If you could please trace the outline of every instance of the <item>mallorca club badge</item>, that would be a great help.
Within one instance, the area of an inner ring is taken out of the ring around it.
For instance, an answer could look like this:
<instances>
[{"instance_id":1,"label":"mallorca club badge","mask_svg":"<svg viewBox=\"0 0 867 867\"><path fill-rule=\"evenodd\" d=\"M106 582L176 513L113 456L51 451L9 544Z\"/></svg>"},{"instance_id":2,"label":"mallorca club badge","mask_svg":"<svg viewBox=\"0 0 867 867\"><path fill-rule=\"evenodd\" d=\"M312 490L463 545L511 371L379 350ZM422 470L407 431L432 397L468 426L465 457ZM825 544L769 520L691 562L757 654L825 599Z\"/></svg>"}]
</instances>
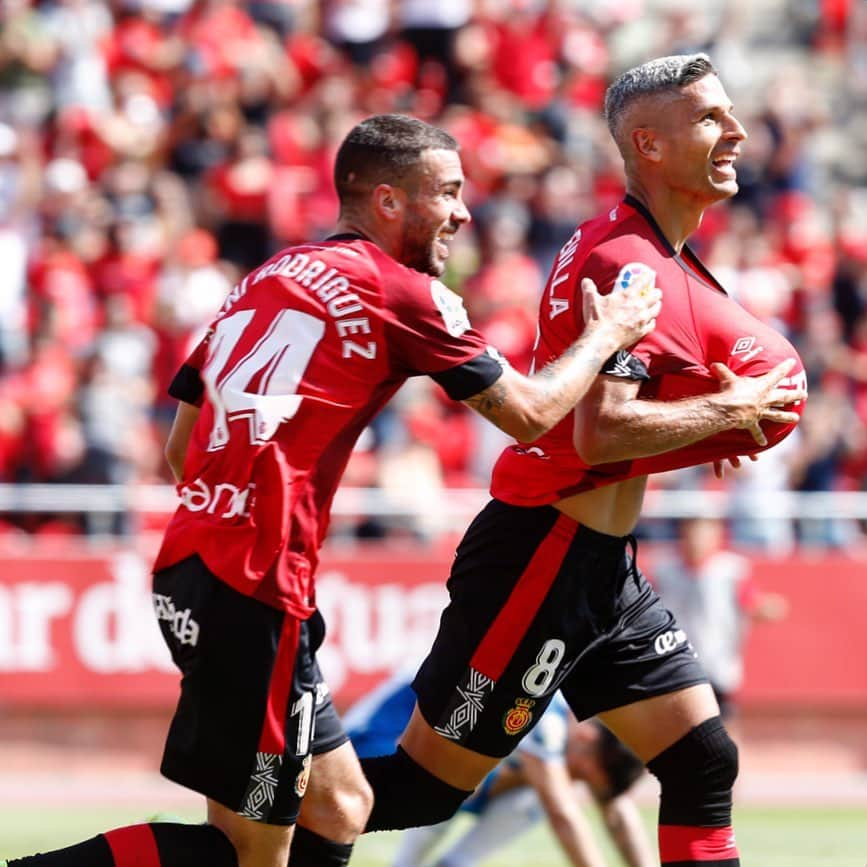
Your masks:
<instances>
[{"instance_id":1,"label":"mallorca club badge","mask_svg":"<svg viewBox=\"0 0 867 867\"><path fill-rule=\"evenodd\" d=\"M294 788L296 793L299 798L303 798L308 785L311 767L311 756L307 754L302 763L302 768L296 778Z\"/></svg>"},{"instance_id":2,"label":"mallorca club badge","mask_svg":"<svg viewBox=\"0 0 867 867\"><path fill-rule=\"evenodd\" d=\"M503 727L505 732L511 736L517 735L521 732L528 726L532 719L532 714L531 709L535 704L535 700L523 698L517 698L515 701L515 706L508 710L503 717Z\"/></svg>"}]
</instances>

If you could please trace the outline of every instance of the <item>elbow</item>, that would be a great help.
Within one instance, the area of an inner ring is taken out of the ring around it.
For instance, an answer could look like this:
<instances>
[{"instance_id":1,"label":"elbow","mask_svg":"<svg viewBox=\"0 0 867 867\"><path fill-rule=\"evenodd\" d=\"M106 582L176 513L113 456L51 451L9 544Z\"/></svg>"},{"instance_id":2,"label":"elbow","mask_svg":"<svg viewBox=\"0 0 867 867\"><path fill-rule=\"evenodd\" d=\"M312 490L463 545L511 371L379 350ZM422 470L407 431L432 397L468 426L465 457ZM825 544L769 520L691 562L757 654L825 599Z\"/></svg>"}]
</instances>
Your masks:
<instances>
[{"instance_id":1,"label":"elbow","mask_svg":"<svg viewBox=\"0 0 867 867\"><path fill-rule=\"evenodd\" d=\"M572 437L575 450L582 461L589 466L594 466L628 459L629 453L624 454L622 428L618 418L598 413L576 417Z\"/></svg>"},{"instance_id":2,"label":"elbow","mask_svg":"<svg viewBox=\"0 0 867 867\"><path fill-rule=\"evenodd\" d=\"M529 444L534 442L550 430L552 426L546 426L542 423L527 419L513 424L513 430L506 431L509 435L515 438L519 442L523 444Z\"/></svg>"},{"instance_id":3,"label":"elbow","mask_svg":"<svg viewBox=\"0 0 867 867\"><path fill-rule=\"evenodd\" d=\"M584 464L592 466L609 462L613 459L605 449L604 437L596 436L580 436L576 435L573 439L573 444L579 457Z\"/></svg>"},{"instance_id":4,"label":"elbow","mask_svg":"<svg viewBox=\"0 0 867 867\"><path fill-rule=\"evenodd\" d=\"M560 419L551 418L549 414L538 411L536 407L528 403L514 407L511 412L497 423L503 431L524 445L534 442L553 428Z\"/></svg>"}]
</instances>

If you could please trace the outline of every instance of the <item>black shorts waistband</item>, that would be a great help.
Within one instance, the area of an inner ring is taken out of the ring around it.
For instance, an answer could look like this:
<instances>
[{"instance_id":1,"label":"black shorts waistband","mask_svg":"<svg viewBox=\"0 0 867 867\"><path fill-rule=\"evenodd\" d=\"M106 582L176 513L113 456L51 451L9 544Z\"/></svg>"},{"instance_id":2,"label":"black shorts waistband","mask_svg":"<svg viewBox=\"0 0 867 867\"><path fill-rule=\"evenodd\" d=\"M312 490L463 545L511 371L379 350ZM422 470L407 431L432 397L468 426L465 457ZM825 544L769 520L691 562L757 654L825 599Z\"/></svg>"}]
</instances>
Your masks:
<instances>
[{"instance_id":1,"label":"black shorts waistband","mask_svg":"<svg viewBox=\"0 0 867 867\"><path fill-rule=\"evenodd\" d=\"M607 548L613 551L625 549L627 545L635 546L635 538L631 533L620 537L595 530L565 514L551 505L531 506L518 506L493 498L489 503L516 514L525 513L547 514L557 516L574 524L576 528L575 541L585 542L599 548Z\"/></svg>"}]
</instances>

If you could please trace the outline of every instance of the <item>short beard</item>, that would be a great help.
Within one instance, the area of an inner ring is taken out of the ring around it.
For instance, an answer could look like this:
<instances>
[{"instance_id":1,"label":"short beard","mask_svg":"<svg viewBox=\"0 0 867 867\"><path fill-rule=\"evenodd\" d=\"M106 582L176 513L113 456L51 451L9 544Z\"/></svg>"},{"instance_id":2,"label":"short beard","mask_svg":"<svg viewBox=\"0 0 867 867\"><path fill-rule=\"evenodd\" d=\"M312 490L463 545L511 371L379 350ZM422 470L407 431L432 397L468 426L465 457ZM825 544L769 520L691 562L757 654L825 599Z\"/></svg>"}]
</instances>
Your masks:
<instances>
[{"instance_id":1,"label":"short beard","mask_svg":"<svg viewBox=\"0 0 867 867\"><path fill-rule=\"evenodd\" d=\"M427 239L423 245L408 245L408 240L412 235L412 226L407 226L404 235L403 252L401 263L415 270L433 277L438 278L443 274L445 267L443 263L437 261L434 252L436 234Z\"/></svg>"}]
</instances>

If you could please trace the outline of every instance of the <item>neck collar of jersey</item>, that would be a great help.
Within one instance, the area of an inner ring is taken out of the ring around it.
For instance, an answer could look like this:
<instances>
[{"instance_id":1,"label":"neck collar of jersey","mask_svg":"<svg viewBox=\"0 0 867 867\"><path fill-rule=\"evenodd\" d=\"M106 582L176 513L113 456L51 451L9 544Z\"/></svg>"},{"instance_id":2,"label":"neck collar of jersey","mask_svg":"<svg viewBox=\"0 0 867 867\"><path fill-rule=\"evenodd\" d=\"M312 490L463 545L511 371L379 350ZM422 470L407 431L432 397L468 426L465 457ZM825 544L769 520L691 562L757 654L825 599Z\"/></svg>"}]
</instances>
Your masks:
<instances>
[{"instance_id":1,"label":"neck collar of jersey","mask_svg":"<svg viewBox=\"0 0 867 867\"><path fill-rule=\"evenodd\" d=\"M684 242L680 254L676 251L663 232L652 214L646 206L632 195L627 193L622 201L642 216L657 236L664 247L680 266L687 270L701 281L724 294L728 294L725 289L717 280L688 245Z\"/></svg>"},{"instance_id":2,"label":"neck collar of jersey","mask_svg":"<svg viewBox=\"0 0 867 867\"><path fill-rule=\"evenodd\" d=\"M356 240L369 241L370 239L360 233L354 232L344 232L331 235L325 238L325 242L342 241L349 241Z\"/></svg>"},{"instance_id":3,"label":"neck collar of jersey","mask_svg":"<svg viewBox=\"0 0 867 867\"><path fill-rule=\"evenodd\" d=\"M624 203L640 213L651 227L669 253L673 256L679 255L673 246L669 241L650 211L645 205L632 195L627 193L624 198ZM683 249L688 249L685 243Z\"/></svg>"}]
</instances>

